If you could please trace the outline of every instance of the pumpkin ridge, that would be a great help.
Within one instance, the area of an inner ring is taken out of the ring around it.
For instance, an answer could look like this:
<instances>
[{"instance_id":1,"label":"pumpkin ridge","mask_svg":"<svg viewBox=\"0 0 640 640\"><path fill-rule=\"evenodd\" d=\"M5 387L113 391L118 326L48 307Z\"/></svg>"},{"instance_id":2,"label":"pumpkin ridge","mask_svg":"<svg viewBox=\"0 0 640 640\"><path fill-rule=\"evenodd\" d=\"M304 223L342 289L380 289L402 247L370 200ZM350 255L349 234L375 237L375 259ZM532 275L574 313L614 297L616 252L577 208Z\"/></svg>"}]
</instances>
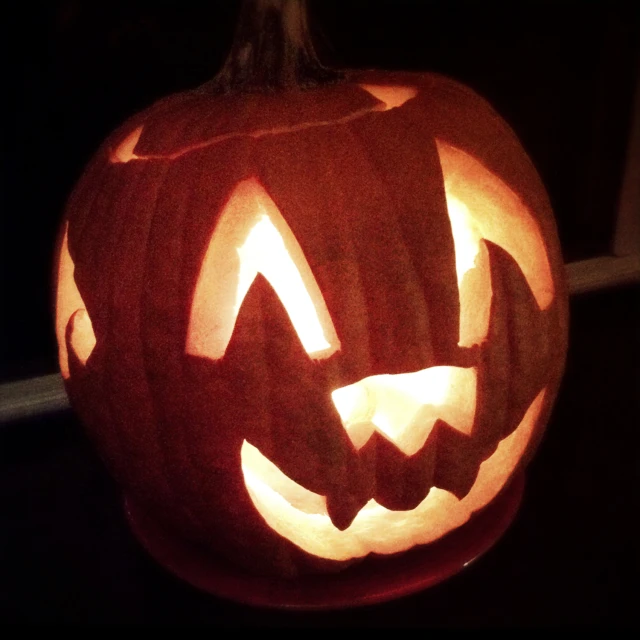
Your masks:
<instances>
[{"instance_id":1,"label":"pumpkin ridge","mask_svg":"<svg viewBox=\"0 0 640 640\"><path fill-rule=\"evenodd\" d=\"M145 348L146 342L143 337L145 326L143 314L140 314L137 331L140 348L140 358L146 390L150 398L152 424L156 427L152 431L151 436L157 443L159 454L159 465L165 472L160 476L165 480L164 485L167 490L167 494L176 502L180 502L179 491L175 489L169 479L171 475L169 471L170 465L165 447L164 439L160 437L160 428L161 422L158 418L159 414L157 407L156 395L153 391L150 379L149 352ZM141 284L136 302L140 309L145 309L144 301L148 282L149 265L153 234L152 235L153 222L158 213L161 192L165 184L170 167L166 162L162 167L162 175L154 181L154 187L153 191L154 201L146 214L147 223L146 240L142 251L143 257L141 264Z\"/></svg>"},{"instance_id":2,"label":"pumpkin ridge","mask_svg":"<svg viewBox=\"0 0 640 640\"><path fill-rule=\"evenodd\" d=\"M363 138L362 133L355 130L349 125L347 129L355 143L361 152L366 164L367 169L374 175L389 203L393 213L386 218L389 228L393 229L399 241L398 243L403 250L402 260L407 272L407 282L420 282L419 271L415 263L415 258L408 249L405 234L405 230L400 219L403 214L400 210L401 206L393 188L374 158L372 149ZM424 332L423 339L419 346L422 355L427 362L433 360L434 350L432 336L431 317L427 302L421 295L413 297L420 308L415 315L416 320L423 319L426 326L420 327ZM400 259L398 255L394 253L394 259ZM360 266L360 259L356 262Z\"/></svg>"},{"instance_id":3,"label":"pumpkin ridge","mask_svg":"<svg viewBox=\"0 0 640 640\"><path fill-rule=\"evenodd\" d=\"M510 376L511 383L506 403L508 420L501 438L507 437L511 433L531 402L544 386L542 381L546 374L546 365L531 381L531 373L540 368L534 359L526 357L525 345L532 344L541 333L546 335L550 332L540 329L546 326L549 310L540 309L535 301L531 287L527 281L520 266L505 250L487 240L490 252L490 258L496 266L495 270L499 275L503 292L503 298L510 305L507 309L506 318L507 326L506 330L509 352L509 371L516 374ZM524 379L529 382L530 392L524 398L513 387L516 380ZM516 308L519 292L524 292L527 298L525 310ZM518 317L528 312L535 316L536 322L517 322ZM545 366L549 358L548 354L545 360ZM536 378L542 378L539 383Z\"/></svg>"},{"instance_id":4,"label":"pumpkin ridge","mask_svg":"<svg viewBox=\"0 0 640 640\"><path fill-rule=\"evenodd\" d=\"M110 165L103 163L99 153L95 155L87 171L87 175L78 184L72 193L66 211L72 211L74 215L64 216L67 222L68 242L69 253L74 261L75 245L82 246L84 238L83 234L87 220L91 219L91 212L101 186L109 173ZM71 233L71 223L73 219L73 237Z\"/></svg>"},{"instance_id":5,"label":"pumpkin ridge","mask_svg":"<svg viewBox=\"0 0 640 640\"><path fill-rule=\"evenodd\" d=\"M391 300L417 302L420 308L410 315L412 322L406 329L412 340L398 341L406 351L418 347L415 363L409 364L408 369L419 369L429 366L432 352L432 339L428 319L424 326L417 326L417 320L429 315L429 311L419 292L412 290L408 295L408 290L413 289L419 278L407 247L401 224L397 200L387 182L382 178L379 168L372 159L366 142L359 133L350 127L346 127L345 141L351 151L352 170L361 182L368 186L367 195L359 195L359 203L366 203L368 212L353 211L353 223L348 225L353 240L352 244L363 288L368 327L373 340L373 352L372 373L398 373L408 365L406 359L400 356L390 357L392 349L383 343L390 341L388 327L382 328L380 312L380 303L392 306ZM400 296L393 285L385 289L391 301L381 296L385 290L378 278L387 278L388 283L405 289L405 296ZM396 323L395 330L404 334L406 328ZM354 184L347 183L343 188L356 190ZM408 306L402 310L408 315ZM425 350L419 345L429 345ZM366 234L368 242L362 242ZM383 263L388 256L392 259ZM387 369L390 363L393 369Z\"/></svg>"},{"instance_id":6,"label":"pumpkin ridge","mask_svg":"<svg viewBox=\"0 0 640 640\"><path fill-rule=\"evenodd\" d=\"M452 340L452 329L459 327L459 292L456 280L453 233L447 206L441 162L435 141L435 133L429 125L429 114L419 102L420 93L407 102L407 111L401 111L396 108L389 110L385 122L373 117L352 124L350 128L356 130L379 181L392 196L397 224L407 253L414 281L419 284L421 305L420 314L425 317L427 345L415 345L425 351L425 364L415 365L416 369L453 362L458 351L457 336ZM377 80L380 84L390 84L400 79L382 77ZM407 77L401 86L420 85ZM423 248L424 243L431 243L431 249L426 253ZM418 127L422 128L420 136L414 134Z\"/></svg>"},{"instance_id":7,"label":"pumpkin ridge","mask_svg":"<svg viewBox=\"0 0 640 640\"><path fill-rule=\"evenodd\" d=\"M122 269L123 263L121 247L130 227L130 222L125 216L112 215L123 206L128 206L135 198L141 182L145 180L145 172L132 169L130 177L125 181L121 181L121 187L108 208L114 221L112 231L107 237L112 240L112 248L108 253L107 260L101 271L109 276L105 288L105 294L109 301L107 306L108 314L105 319L103 335L99 338L107 344L118 344L119 342L115 327L118 323L117 287L123 282L119 276L119 268ZM102 384L110 397L117 398L122 379L127 379L127 371L122 368L127 366L122 363L120 351L108 349L103 355L104 369ZM110 402L111 414L110 425L121 446L127 451L139 449L139 445L131 443L131 437L126 429L127 417L123 402Z\"/></svg>"},{"instance_id":8,"label":"pumpkin ridge","mask_svg":"<svg viewBox=\"0 0 640 640\"><path fill-rule=\"evenodd\" d=\"M186 255L185 246L187 246L186 237L188 230L188 225L183 221L189 216L189 212L193 210L193 203L200 189L193 189L188 191L188 197L183 201L183 205L178 216L177 227L181 232L176 235L177 250L176 269L179 275L176 285L178 300L181 293L181 285L184 281L183 276L185 269ZM202 486L202 469L197 463L192 449L189 429L179 429L184 450L191 474L199 476ZM180 386L176 389L179 394L183 395L184 393L181 387L186 383L185 371L186 363L184 357L178 357L178 381ZM191 517L195 519L200 527L205 523L200 515L200 511L191 510ZM200 183L207 170L200 164L200 176L195 178L196 184ZM176 422L175 418L169 421L175 428ZM182 335L181 331L177 332Z\"/></svg>"},{"instance_id":9,"label":"pumpkin ridge","mask_svg":"<svg viewBox=\"0 0 640 640\"><path fill-rule=\"evenodd\" d=\"M489 387L493 388L500 382L490 376L498 368L504 372L508 381L508 388L501 398L502 413L500 417L502 424L500 428L495 427L493 418L497 413L491 410L492 418L482 414L474 427L475 437L479 437L478 430L487 431L487 419L491 422L489 429L493 426L493 432L489 436L483 435L491 444L480 462L492 455L500 442L515 430L522 416L515 422L513 414L513 364L514 352L518 345L513 334L513 324L511 320L512 309L507 294L509 289L506 281L507 275L503 258L509 255L501 248L486 238L482 240L487 248L492 291L492 296L490 308L489 331L487 339L488 347L488 361L484 366L489 377ZM502 339L498 347L496 334L501 335ZM523 272L519 269L519 273L528 288ZM503 361L502 367L497 367L496 360ZM534 393L531 401L536 397Z\"/></svg>"},{"instance_id":10,"label":"pumpkin ridge","mask_svg":"<svg viewBox=\"0 0 640 640\"><path fill-rule=\"evenodd\" d=\"M184 197L185 181L182 176L194 174L194 164L199 170L199 176L203 175L207 169L193 157L179 164L166 163L167 169L159 189L157 202L164 202L163 207L154 207L149 228L149 242L156 245L154 250L146 252L144 283L155 282L149 293L154 296L151 308L158 305L157 295L170 300L179 300L182 288L182 266L184 262L184 237L188 227L184 222L198 193L198 189L187 189L187 198ZM165 359L170 359L170 366L176 370L172 388L167 390L165 381L161 376L154 382L153 404L158 426L158 434L165 449L165 460L169 470L168 477L175 483L174 498L176 503L190 521L186 526L203 526L202 505L197 503L192 488L193 477L201 475L201 470L195 463L189 436L191 427L183 424L187 414L182 410L176 410L173 398L183 396L184 374L185 366L183 349L166 351L166 343L175 342L175 336L179 336L178 344L182 344L183 334L174 316L179 313L179 309L161 309L160 318L165 312L171 315L171 334L163 335L161 352ZM156 359L159 349L156 340L149 337L149 333L154 331L156 324L150 319L145 324L146 342L155 342L153 353L148 353L147 358ZM165 263L169 254L175 268L170 279L158 267L158 263ZM164 238L166 228L180 229L181 233ZM184 495L189 495L192 500L183 500ZM195 124L190 119L186 124ZM200 177L195 177L197 184Z\"/></svg>"},{"instance_id":11,"label":"pumpkin ridge","mask_svg":"<svg viewBox=\"0 0 640 640\"><path fill-rule=\"evenodd\" d=\"M113 174L106 170L101 172L97 187L87 203L82 203L82 211L86 212L84 218L87 223L80 229L80 237L83 242L77 244L84 251L73 258L71 244L71 231L74 216L70 215L66 221L69 253L74 265L73 279L85 305L85 310L93 322L97 315L94 305L95 298L92 294L91 287L85 287L84 268L85 262L93 267L94 257L98 252L94 250L94 244L101 245L101 239L94 229L101 226L104 219L112 221L114 216L110 215L116 207L114 200L108 200L106 206L102 200L103 190L107 190L108 181L114 178ZM113 416L114 410L108 397L112 389L105 382L106 373L102 367L92 366L81 373L85 375L78 375L81 365L76 352L71 343L71 336L75 311L70 317L64 329L64 338L66 342L68 363L70 376L65 382L70 392L71 397L86 395L90 406L95 400L91 390L91 386L108 389L106 402L97 403L99 407L91 407L96 414L101 414L96 422L98 424L102 421L110 426L114 424ZM107 451L122 447L122 439L117 429L109 429L97 428L95 436L97 442L107 446ZM94 365L97 358L103 359L103 331L98 332L94 323L94 330L97 341L92 354ZM119 477L117 462L107 455L107 464Z\"/></svg>"}]
</instances>

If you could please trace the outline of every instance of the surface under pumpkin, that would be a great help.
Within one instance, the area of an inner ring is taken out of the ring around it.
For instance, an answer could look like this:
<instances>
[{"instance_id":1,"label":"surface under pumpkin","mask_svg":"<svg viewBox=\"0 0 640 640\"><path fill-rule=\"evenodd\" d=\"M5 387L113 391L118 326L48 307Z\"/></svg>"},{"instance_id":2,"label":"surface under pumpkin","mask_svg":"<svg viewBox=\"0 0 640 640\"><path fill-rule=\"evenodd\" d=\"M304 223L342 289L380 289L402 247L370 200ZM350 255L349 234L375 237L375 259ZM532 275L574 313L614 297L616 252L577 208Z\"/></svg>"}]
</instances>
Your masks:
<instances>
[{"instance_id":1,"label":"surface under pumpkin","mask_svg":"<svg viewBox=\"0 0 640 640\"><path fill-rule=\"evenodd\" d=\"M285 575L334 569L370 554L392 554L441 539L491 502L529 458L541 435L559 384L566 347L566 301L557 236L548 199L533 166L511 130L479 96L450 80L428 74L353 72L342 82L306 91L218 95L199 90L166 98L124 124L101 147L70 199L63 228L58 272L57 323L61 369L72 401L125 492L164 531L254 571Z\"/></svg>"}]
</instances>

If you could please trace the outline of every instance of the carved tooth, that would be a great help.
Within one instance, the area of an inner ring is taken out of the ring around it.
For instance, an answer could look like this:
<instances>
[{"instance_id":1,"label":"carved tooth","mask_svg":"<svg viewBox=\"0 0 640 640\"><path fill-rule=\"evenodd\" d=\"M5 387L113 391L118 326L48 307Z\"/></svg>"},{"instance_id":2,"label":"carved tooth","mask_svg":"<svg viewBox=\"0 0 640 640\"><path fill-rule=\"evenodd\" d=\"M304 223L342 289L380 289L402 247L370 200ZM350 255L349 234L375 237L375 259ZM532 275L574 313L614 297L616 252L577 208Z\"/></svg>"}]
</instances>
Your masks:
<instances>
[{"instance_id":1,"label":"carved tooth","mask_svg":"<svg viewBox=\"0 0 640 640\"><path fill-rule=\"evenodd\" d=\"M331 395L344 427L356 449L360 450L376 430L408 456L414 455L423 447L437 419L441 419L465 434L470 435L474 423L476 403L476 368L441 366L410 373L372 376L336 390Z\"/></svg>"}]
</instances>

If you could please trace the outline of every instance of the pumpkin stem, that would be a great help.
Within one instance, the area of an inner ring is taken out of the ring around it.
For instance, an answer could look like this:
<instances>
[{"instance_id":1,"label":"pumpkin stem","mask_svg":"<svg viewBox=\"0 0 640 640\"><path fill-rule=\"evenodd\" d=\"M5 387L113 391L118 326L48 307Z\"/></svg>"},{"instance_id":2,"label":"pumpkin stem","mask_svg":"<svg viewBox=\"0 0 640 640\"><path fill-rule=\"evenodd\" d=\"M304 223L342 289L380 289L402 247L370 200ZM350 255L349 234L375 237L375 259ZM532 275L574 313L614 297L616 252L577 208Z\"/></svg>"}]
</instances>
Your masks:
<instances>
[{"instance_id":1,"label":"pumpkin stem","mask_svg":"<svg viewBox=\"0 0 640 640\"><path fill-rule=\"evenodd\" d=\"M340 72L326 68L320 63L314 50L308 26L306 0L243 0L236 31L231 50L221 70L207 87L215 91L260 91L293 88L308 88L338 80L343 76Z\"/></svg>"}]
</instances>

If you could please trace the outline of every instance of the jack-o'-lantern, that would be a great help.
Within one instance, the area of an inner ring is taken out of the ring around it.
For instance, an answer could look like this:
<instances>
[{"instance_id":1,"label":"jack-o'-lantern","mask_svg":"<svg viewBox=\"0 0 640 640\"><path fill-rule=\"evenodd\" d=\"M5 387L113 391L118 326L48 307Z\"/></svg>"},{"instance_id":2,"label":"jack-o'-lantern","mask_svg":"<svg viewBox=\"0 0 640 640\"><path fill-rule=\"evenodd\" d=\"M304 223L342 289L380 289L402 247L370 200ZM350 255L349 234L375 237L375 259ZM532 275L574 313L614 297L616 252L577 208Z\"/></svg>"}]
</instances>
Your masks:
<instances>
[{"instance_id":1,"label":"jack-o'-lantern","mask_svg":"<svg viewBox=\"0 0 640 640\"><path fill-rule=\"evenodd\" d=\"M103 144L71 197L63 227L58 272L57 319L61 369L72 400L111 469L125 489L135 529L152 549L162 538L260 574L287 576L337 570L436 543L475 519L505 488L531 455L547 419L563 368L566 337L566 297L554 220L540 179L512 131L479 96L452 81L429 73L347 72L336 78L313 64L299 2L269 1L245 8L245 21L284 26L284 41L300 45L290 56L269 56L255 46L255 56L233 57L214 83L161 101L123 125ZM276 60L276 74L258 74L265 60ZM301 80L303 66L315 69L307 86Z\"/></svg>"}]
</instances>

